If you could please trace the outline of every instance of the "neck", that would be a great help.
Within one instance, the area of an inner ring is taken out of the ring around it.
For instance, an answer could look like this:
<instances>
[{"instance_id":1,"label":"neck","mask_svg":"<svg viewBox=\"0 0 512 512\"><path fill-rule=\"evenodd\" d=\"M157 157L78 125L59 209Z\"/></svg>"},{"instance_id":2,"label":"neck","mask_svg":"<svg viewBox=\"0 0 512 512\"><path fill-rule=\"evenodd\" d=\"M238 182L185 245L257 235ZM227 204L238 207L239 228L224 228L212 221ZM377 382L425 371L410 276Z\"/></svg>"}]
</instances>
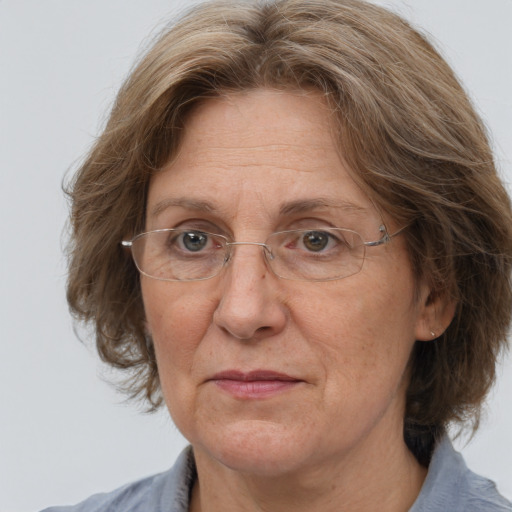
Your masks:
<instances>
[{"instance_id":1,"label":"neck","mask_svg":"<svg viewBox=\"0 0 512 512\"><path fill-rule=\"evenodd\" d=\"M352 512L364 512L378 510L382 512L407 511L413 504L421 489L427 470L419 464L404 443L400 435L398 439L387 438L384 442L368 443L365 450L346 454L342 459L333 455L332 460L323 460L321 464L311 464L305 468L282 475L265 476L239 473L212 459L199 449L194 450L198 472L198 480L193 488L190 508L190 512L286 512L290 511L327 512L345 510Z\"/></svg>"}]
</instances>

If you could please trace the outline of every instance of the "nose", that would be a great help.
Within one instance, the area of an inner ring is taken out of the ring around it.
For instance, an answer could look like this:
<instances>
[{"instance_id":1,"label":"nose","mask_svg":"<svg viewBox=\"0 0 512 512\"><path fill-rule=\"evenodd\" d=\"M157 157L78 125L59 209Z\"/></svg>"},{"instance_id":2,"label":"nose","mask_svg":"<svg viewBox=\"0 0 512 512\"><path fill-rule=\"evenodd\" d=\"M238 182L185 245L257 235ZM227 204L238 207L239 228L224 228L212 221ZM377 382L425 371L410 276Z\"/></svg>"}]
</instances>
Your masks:
<instances>
[{"instance_id":1,"label":"nose","mask_svg":"<svg viewBox=\"0 0 512 512\"><path fill-rule=\"evenodd\" d=\"M262 253L264 249L263 244L247 243L236 243L232 253L231 258L223 272L219 283L221 296L214 314L213 320L216 325L231 336L240 340L256 340L276 335L283 330L286 324L287 314L277 278L269 271Z\"/></svg>"}]
</instances>

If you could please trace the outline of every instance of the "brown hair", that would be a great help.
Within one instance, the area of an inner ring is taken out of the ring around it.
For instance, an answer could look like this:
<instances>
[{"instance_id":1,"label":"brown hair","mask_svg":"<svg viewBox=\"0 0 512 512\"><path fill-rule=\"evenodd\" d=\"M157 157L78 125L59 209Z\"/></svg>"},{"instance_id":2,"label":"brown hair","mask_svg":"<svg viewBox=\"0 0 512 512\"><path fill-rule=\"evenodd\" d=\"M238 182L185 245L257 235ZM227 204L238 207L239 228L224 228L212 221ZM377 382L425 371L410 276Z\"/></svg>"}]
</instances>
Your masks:
<instances>
[{"instance_id":1,"label":"brown hair","mask_svg":"<svg viewBox=\"0 0 512 512\"><path fill-rule=\"evenodd\" d=\"M223 93L262 87L303 89L312 88L324 93L338 123L340 147L356 178L382 210L408 227L405 235L416 274L429 281L433 293L447 296L458 303L454 321L436 342L417 342L412 355L405 424L406 439L420 460L427 460L434 436L450 422L472 420L477 424L481 404L495 376L496 358L506 343L512 308L511 268L512 252L512 216L509 198L497 175L483 125L450 68L426 39L399 17L382 8L359 0L282 0L254 3L235 0L207 3L197 7L161 35L121 88L105 129L79 169L69 191L72 201L68 302L77 319L94 324L98 351L105 362L129 372L127 390L131 397L145 397L154 408L162 401L153 347L146 335L138 272L119 241L143 230L146 192L150 177L176 153L188 110L202 99Z\"/></svg>"}]
</instances>

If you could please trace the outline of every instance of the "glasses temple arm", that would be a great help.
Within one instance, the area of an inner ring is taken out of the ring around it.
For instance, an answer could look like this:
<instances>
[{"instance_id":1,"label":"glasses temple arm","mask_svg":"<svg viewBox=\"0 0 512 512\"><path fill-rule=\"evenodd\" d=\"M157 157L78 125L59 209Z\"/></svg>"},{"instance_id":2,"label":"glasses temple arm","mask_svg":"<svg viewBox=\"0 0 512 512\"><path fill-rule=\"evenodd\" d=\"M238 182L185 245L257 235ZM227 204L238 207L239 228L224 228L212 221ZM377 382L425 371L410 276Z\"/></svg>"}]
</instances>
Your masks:
<instances>
[{"instance_id":1,"label":"glasses temple arm","mask_svg":"<svg viewBox=\"0 0 512 512\"><path fill-rule=\"evenodd\" d=\"M409 225L406 225L391 234L388 233L386 228L383 223L379 228L379 232L383 233L382 237L378 240L369 242L364 242L364 246L373 247L377 246L382 245L389 242L392 238L399 234L406 229Z\"/></svg>"}]
</instances>

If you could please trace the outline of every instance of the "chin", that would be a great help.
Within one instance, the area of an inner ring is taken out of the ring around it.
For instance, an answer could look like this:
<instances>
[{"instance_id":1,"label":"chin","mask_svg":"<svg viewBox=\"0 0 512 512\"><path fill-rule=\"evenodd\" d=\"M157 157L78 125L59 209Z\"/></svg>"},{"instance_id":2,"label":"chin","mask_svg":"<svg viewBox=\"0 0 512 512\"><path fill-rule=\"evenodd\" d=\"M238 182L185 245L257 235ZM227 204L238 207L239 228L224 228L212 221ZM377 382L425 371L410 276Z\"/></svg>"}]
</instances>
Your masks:
<instances>
[{"instance_id":1,"label":"chin","mask_svg":"<svg viewBox=\"0 0 512 512\"><path fill-rule=\"evenodd\" d=\"M192 440L193 449L235 471L269 477L281 475L298 470L310 460L309 454L313 455L315 451L310 443L304 443L305 439L312 439L304 430L298 431L285 425L269 421L257 420L244 420L228 426L223 426L220 432L209 432L206 439L203 439L196 443Z\"/></svg>"}]
</instances>

